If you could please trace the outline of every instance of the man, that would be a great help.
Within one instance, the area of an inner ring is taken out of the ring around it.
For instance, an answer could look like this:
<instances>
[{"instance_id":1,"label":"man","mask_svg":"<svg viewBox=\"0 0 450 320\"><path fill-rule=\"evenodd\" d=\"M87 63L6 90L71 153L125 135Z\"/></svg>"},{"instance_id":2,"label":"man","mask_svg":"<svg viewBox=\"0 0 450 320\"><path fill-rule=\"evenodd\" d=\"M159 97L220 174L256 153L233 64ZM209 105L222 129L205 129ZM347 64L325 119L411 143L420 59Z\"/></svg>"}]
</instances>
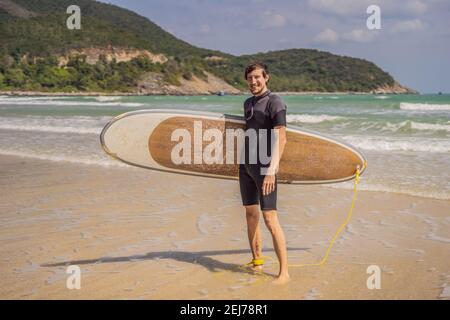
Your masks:
<instances>
[{"instance_id":1,"label":"man","mask_svg":"<svg viewBox=\"0 0 450 320\"><path fill-rule=\"evenodd\" d=\"M262 258L262 251L261 234L259 226L260 206L266 226L271 234L280 266L278 277L273 283L278 284L283 284L289 281L286 244L284 233L278 220L276 203L277 199L277 180L276 173L286 142L286 106L280 97L270 92L267 86L269 79L268 69L265 64L257 62L249 65L245 71L245 77L249 88L253 96L247 99L244 104L244 112L246 120L246 131L253 129L258 133L267 129L267 155L273 155L268 163L262 163L258 152L257 163L251 163L248 150L255 147L249 145L250 141L246 138L245 151L245 162L239 166L239 176L241 196L246 213L248 236L253 257L252 264L255 269L261 269L264 262ZM275 132L277 137L275 145L272 145L270 137ZM256 150L260 150L262 143L258 140Z\"/></svg>"}]
</instances>

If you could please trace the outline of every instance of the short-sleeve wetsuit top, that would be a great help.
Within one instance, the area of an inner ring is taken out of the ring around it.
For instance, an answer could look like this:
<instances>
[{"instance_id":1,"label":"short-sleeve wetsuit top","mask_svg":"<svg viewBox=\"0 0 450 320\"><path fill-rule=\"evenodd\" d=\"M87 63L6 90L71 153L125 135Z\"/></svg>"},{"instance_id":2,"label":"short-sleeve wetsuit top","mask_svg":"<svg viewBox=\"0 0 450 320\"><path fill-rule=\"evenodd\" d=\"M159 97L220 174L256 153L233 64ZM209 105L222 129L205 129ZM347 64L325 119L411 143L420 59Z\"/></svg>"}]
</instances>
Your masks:
<instances>
[{"instance_id":1,"label":"short-sleeve wetsuit top","mask_svg":"<svg viewBox=\"0 0 450 320\"><path fill-rule=\"evenodd\" d=\"M244 103L244 113L246 121L246 130L254 129L258 135L261 129L266 129L268 134L267 137L270 137L271 129L281 125L286 127L286 113L287 107L283 100L278 95L274 94L268 89L263 95L257 97L253 96L247 99ZM245 148L245 155L246 157L245 166L259 168L262 166L267 167L271 164L261 164L259 155L257 158L257 164L249 164L249 150L250 148L248 139L246 139ZM267 155L271 156L271 139L267 138ZM259 153L259 140L258 138L257 149Z\"/></svg>"}]
</instances>

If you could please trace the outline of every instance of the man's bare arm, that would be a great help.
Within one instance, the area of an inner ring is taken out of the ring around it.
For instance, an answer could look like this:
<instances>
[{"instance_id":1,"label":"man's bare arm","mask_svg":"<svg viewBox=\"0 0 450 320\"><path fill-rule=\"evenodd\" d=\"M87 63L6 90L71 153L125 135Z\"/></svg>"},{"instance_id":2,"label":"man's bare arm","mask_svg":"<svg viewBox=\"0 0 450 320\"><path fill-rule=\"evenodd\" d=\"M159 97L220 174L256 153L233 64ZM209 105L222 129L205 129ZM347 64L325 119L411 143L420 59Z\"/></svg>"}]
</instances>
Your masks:
<instances>
[{"instance_id":1,"label":"man's bare arm","mask_svg":"<svg viewBox=\"0 0 450 320\"><path fill-rule=\"evenodd\" d=\"M286 126L276 126L278 127L274 127L275 135L275 142L270 166L267 173L268 175L272 175L276 174L279 168L279 163L282 157L287 142L286 131Z\"/></svg>"}]
</instances>

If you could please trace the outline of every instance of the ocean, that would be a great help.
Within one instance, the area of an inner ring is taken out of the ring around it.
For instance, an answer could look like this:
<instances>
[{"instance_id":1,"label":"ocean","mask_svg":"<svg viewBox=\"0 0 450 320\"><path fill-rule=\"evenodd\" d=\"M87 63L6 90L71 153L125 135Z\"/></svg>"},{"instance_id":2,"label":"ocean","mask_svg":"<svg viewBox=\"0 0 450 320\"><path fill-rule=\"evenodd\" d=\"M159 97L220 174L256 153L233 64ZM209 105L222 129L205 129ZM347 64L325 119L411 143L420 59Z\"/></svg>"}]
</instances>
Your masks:
<instances>
[{"instance_id":1,"label":"ocean","mask_svg":"<svg viewBox=\"0 0 450 320\"><path fill-rule=\"evenodd\" d=\"M398 193L438 199L450 199L450 95L282 95L288 107L288 125L313 130L344 141L359 149L368 159L368 167L360 181L358 189ZM103 151L99 142L99 135L103 127L112 117L125 112L144 109L185 109L242 115L242 104L247 96L125 96L69 97L44 96L36 97L18 97L0 96L0 154L43 159L53 161L64 161L93 166L127 166L108 157ZM352 181L326 186L333 188L352 188Z\"/></svg>"}]
</instances>

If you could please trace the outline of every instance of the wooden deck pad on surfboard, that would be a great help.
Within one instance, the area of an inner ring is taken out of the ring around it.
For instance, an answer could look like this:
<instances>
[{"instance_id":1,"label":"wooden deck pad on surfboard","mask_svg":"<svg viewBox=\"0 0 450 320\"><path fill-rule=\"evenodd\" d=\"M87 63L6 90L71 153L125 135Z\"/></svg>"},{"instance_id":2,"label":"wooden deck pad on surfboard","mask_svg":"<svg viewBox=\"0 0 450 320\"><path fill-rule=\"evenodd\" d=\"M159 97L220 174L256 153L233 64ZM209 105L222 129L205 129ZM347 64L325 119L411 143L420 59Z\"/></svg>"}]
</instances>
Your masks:
<instances>
[{"instance_id":1,"label":"wooden deck pad on surfboard","mask_svg":"<svg viewBox=\"0 0 450 320\"><path fill-rule=\"evenodd\" d=\"M230 133L243 132L245 122L243 117L203 112L172 110L141 110L123 114L110 121L103 130L100 137L102 146L107 153L113 157L129 164L150 169L187 174L229 179L238 179L238 143ZM317 133L288 126L287 131L287 143L280 164L278 179L280 183L308 184L313 183L330 183L344 181L354 178L358 165L363 171L365 167L365 160L361 153L344 143ZM172 161L172 152L187 133L190 138L189 162L177 164ZM222 152L218 154L222 160L215 163L209 164L202 161L202 153L219 137ZM227 151L232 151L233 157L233 164L227 164ZM221 136L207 137L207 129L212 129L216 134L220 132ZM173 135L176 129L182 129L175 136L179 138L174 139ZM195 163L195 158L201 160ZM226 145L233 140L232 144Z\"/></svg>"}]
</instances>

